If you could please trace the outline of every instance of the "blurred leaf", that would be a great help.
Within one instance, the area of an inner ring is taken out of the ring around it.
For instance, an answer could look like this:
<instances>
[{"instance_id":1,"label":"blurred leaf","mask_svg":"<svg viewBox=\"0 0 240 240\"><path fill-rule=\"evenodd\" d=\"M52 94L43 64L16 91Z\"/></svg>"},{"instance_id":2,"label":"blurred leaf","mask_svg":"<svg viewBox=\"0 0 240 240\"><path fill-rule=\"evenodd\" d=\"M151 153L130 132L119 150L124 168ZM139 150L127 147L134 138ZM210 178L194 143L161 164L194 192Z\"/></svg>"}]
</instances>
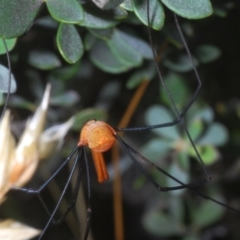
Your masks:
<instances>
[{"instance_id":1,"label":"blurred leaf","mask_svg":"<svg viewBox=\"0 0 240 240\"><path fill-rule=\"evenodd\" d=\"M177 54L179 55L169 56L165 59L163 61L164 66L165 66L174 71L181 72L187 72L193 69L193 65L191 60L188 56L187 54ZM199 65L198 64L197 60L195 58L194 61L195 66Z\"/></svg>"},{"instance_id":2,"label":"blurred leaf","mask_svg":"<svg viewBox=\"0 0 240 240\"><path fill-rule=\"evenodd\" d=\"M132 189L135 191L137 191L141 190L141 189L146 182L147 180L145 176L143 175L141 175L137 177L134 181L132 185Z\"/></svg>"},{"instance_id":3,"label":"blurred leaf","mask_svg":"<svg viewBox=\"0 0 240 240\"><path fill-rule=\"evenodd\" d=\"M80 68L80 66L81 66L79 61L74 64L59 68L60 69L54 69L51 73L54 77L62 80L68 80L74 77L78 72Z\"/></svg>"},{"instance_id":4,"label":"blurred leaf","mask_svg":"<svg viewBox=\"0 0 240 240\"><path fill-rule=\"evenodd\" d=\"M211 2L208 0L184 0L186 1L178 0L162 0L163 3L171 10L177 14L183 17L190 19L197 19L204 18L212 14L213 10L212 9Z\"/></svg>"},{"instance_id":5,"label":"blurred leaf","mask_svg":"<svg viewBox=\"0 0 240 240\"><path fill-rule=\"evenodd\" d=\"M157 105L153 105L146 111L145 116L145 120L147 124L147 125L151 126L152 125L157 125L162 124L169 123L174 120L169 111L165 107ZM176 125L167 127L152 129L153 132L160 136L168 138L174 140L176 140L180 138L180 135Z\"/></svg>"},{"instance_id":6,"label":"blurred leaf","mask_svg":"<svg viewBox=\"0 0 240 240\"><path fill-rule=\"evenodd\" d=\"M198 234L200 233L186 233L186 235L181 239L184 240L201 240L202 239L200 235Z\"/></svg>"},{"instance_id":7,"label":"blurred leaf","mask_svg":"<svg viewBox=\"0 0 240 240\"><path fill-rule=\"evenodd\" d=\"M50 16L45 16L37 19L35 24L41 26L45 28L53 29L57 29L59 24L60 23L55 20L49 15Z\"/></svg>"},{"instance_id":8,"label":"blurred leaf","mask_svg":"<svg viewBox=\"0 0 240 240\"><path fill-rule=\"evenodd\" d=\"M1 0L0 3L0 37L3 38L13 38L17 37L21 35L29 28L37 14L44 0L19 1L17 0Z\"/></svg>"},{"instance_id":9,"label":"blurred leaf","mask_svg":"<svg viewBox=\"0 0 240 240\"><path fill-rule=\"evenodd\" d=\"M85 35L84 42L84 46L85 50L89 51L94 45L95 44L97 39L96 38L95 36L89 33Z\"/></svg>"},{"instance_id":10,"label":"blurred leaf","mask_svg":"<svg viewBox=\"0 0 240 240\"><path fill-rule=\"evenodd\" d=\"M217 149L210 145L206 145L208 146L201 147L200 154L203 160L206 165L210 165L214 163L218 160L218 154Z\"/></svg>"},{"instance_id":11,"label":"blurred leaf","mask_svg":"<svg viewBox=\"0 0 240 240\"><path fill-rule=\"evenodd\" d=\"M213 12L216 16L224 18L225 17L227 17L227 11L224 9L219 7L218 9L218 7L214 7Z\"/></svg>"},{"instance_id":12,"label":"blurred leaf","mask_svg":"<svg viewBox=\"0 0 240 240\"><path fill-rule=\"evenodd\" d=\"M181 227L180 223L173 218L171 218L171 216L163 212L153 210L146 213L145 213L142 220L144 228L149 232L152 234L159 236L172 236L180 233L181 231Z\"/></svg>"},{"instance_id":13,"label":"blurred leaf","mask_svg":"<svg viewBox=\"0 0 240 240\"><path fill-rule=\"evenodd\" d=\"M197 144L197 148L200 155L205 165L211 165L215 163L218 159L218 155L219 155L215 147L211 146L212 145L198 146ZM192 157L197 158L196 153L193 148L189 148L189 150L188 152Z\"/></svg>"},{"instance_id":14,"label":"blurred leaf","mask_svg":"<svg viewBox=\"0 0 240 240\"><path fill-rule=\"evenodd\" d=\"M145 80L149 81L153 79L156 73L156 69L154 65L152 63L145 67L140 68L142 69L136 71L136 72L131 75L127 82L126 86L128 89L132 89L136 87Z\"/></svg>"},{"instance_id":15,"label":"blurred leaf","mask_svg":"<svg viewBox=\"0 0 240 240\"><path fill-rule=\"evenodd\" d=\"M189 124L188 130L193 140L196 141L196 139L200 137L203 132L204 128L203 122L199 120L194 120L196 121L191 121Z\"/></svg>"},{"instance_id":16,"label":"blurred leaf","mask_svg":"<svg viewBox=\"0 0 240 240\"><path fill-rule=\"evenodd\" d=\"M34 111L36 109L36 105L19 96L13 95L15 96L11 96L11 98L9 100L9 105L14 107L15 108L21 108L26 109L32 111Z\"/></svg>"},{"instance_id":17,"label":"blurred leaf","mask_svg":"<svg viewBox=\"0 0 240 240\"><path fill-rule=\"evenodd\" d=\"M162 30L163 32L166 36L169 41L179 49L182 49L183 48L183 44L181 38L177 29L175 25L172 24L172 25L166 23L164 26L164 28Z\"/></svg>"},{"instance_id":18,"label":"blurred leaf","mask_svg":"<svg viewBox=\"0 0 240 240\"><path fill-rule=\"evenodd\" d=\"M83 124L87 121L97 119L97 120L106 121L107 119L107 114L105 111L95 108L90 108L82 110L81 111L73 116L75 120L73 125L71 129L79 132L83 126Z\"/></svg>"},{"instance_id":19,"label":"blurred leaf","mask_svg":"<svg viewBox=\"0 0 240 240\"><path fill-rule=\"evenodd\" d=\"M121 7L117 7L111 10L114 12L114 19L119 20L126 18L128 15L127 11Z\"/></svg>"},{"instance_id":20,"label":"blurred leaf","mask_svg":"<svg viewBox=\"0 0 240 240\"><path fill-rule=\"evenodd\" d=\"M191 222L199 228L203 228L215 223L216 222L222 217L226 209L223 207L211 201L204 200L200 206L199 205L194 207L192 205L191 209L190 214L191 212L191 217L192 221ZM217 200L221 202L223 202L223 200L221 199L215 195L216 196L211 196L212 198Z\"/></svg>"},{"instance_id":21,"label":"blurred leaf","mask_svg":"<svg viewBox=\"0 0 240 240\"><path fill-rule=\"evenodd\" d=\"M156 30L160 30L163 27L165 18L164 10L159 0L152 0L150 1L149 2L149 10L150 27ZM142 23L146 25L147 26L149 25L148 23L147 2L149 1L141 0L132 0L134 11L136 15Z\"/></svg>"},{"instance_id":22,"label":"blurred leaf","mask_svg":"<svg viewBox=\"0 0 240 240\"><path fill-rule=\"evenodd\" d=\"M52 17L61 22L70 23L80 23L84 21L84 14L81 5L75 0L66 0L62 1L56 0L46 0L46 4L49 11Z\"/></svg>"},{"instance_id":23,"label":"blurred leaf","mask_svg":"<svg viewBox=\"0 0 240 240\"><path fill-rule=\"evenodd\" d=\"M0 92L4 93L8 93L9 83L9 79L10 81L9 76L10 78L9 74L10 74L9 72L9 68L8 70L5 66L1 65L0 66ZM14 93L15 92L17 88L16 81L12 73L11 74L11 84L10 93Z\"/></svg>"},{"instance_id":24,"label":"blurred leaf","mask_svg":"<svg viewBox=\"0 0 240 240\"><path fill-rule=\"evenodd\" d=\"M213 61L219 58L221 54L221 50L218 48L214 46L210 45L201 45L203 46L199 46L196 51L196 56L199 61L199 62L204 63L208 63Z\"/></svg>"},{"instance_id":25,"label":"blurred leaf","mask_svg":"<svg viewBox=\"0 0 240 240\"><path fill-rule=\"evenodd\" d=\"M156 138L149 140L141 149L141 151L142 155L147 156L152 162L156 162L161 159L165 157L165 156L169 151L172 147L172 142L164 140L157 138Z\"/></svg>"},{"instance_id":26,"label":"blurred leaf","mask_svg":"<svg viewBox=\"0 0 240 240\"><path fill-rule=\"evenodd\" d=\"M53 53L48 51L41 51L35 50L30 52L28 60L30 65L32 65L32 66L42 70L48 70L56 68L62 65L61 64L61 63L57 56Z\"/></svg>"},{"instance_id":27,"label":"blurred leaf","mask_svg":"<svg viewBox=\"0 0 240 240\"><path fill-rule=\"evenodd\" d=\"M130 69L130 66L128 66L119 61L119 60L110 50L108 46L105 42L98 40L97 40L93 47L90 51L90 58L93 63L99 68L104 71L111 73L119 73L124 72Z\"/></svg>"},{"instance_id":28,"label":"blurred leaf","mask_svg":"<svg viewBox=\"0 0 240 240\"><path fill-rule=\"evenodd\" d=\"M121 36L126 43L130 46L144 58L147 59L153 59L153 55L152 50L149 44L140 38L129 33L125 31L118 31Z\"/></svg>"},{"instance_id":29,"label":"blurred leaf","mask_svg":"<svg viewBox=\"0 0 240 240\"><path fill-rule=\"evenodd\" d=\"M168 170L168 173L173 176L173 177L186 184L189 183L190 177L190 176L189 172L185 171L181 168L180 167L176 160L177 160L177 158L176 154L174 157L176 158L175 161L176 162L172 162ZM172 179L168 177L167 178L167 186L172 187L176 186L180 186L182 185L178 183ZM182 194L187 189L182 189L178 190L170 191L170 194L174 196L178 196Z\"/></svg>"},{"instance_id":30,"label":"blurred leaf","mask_svg":"<svg viewBox=\"0 0 240 240\"><path fill-rule=\"evenodd\" d=\"M169 74L164 78L168 89L172 96L177 107L178 108L183 108L186 104L186 103L189 98L190 93L188 88L187 88L185 79L182 78L179 74L171 72L169 72ZM161 98L165 104L169 105L167 106L172 106L172 104L164 88L162 86L160 90L161 94Z\"/></svg>"},{"instance_id":31,"label":"blurred leaf","mask_svg":"<svg viewBox=\"0 0 240 240\"><path fill-rule=\"evenodd\" d=\"M130 0L124 0L122 4L121 3L121 7L122 7L128 11L133 11L134 10L132 5L132 1Z\"/></svg>"},{"instance_id":32,"label":"blurred leaf","mask_svg":"<svg viewBox=\"0 0 240 240\"><path fill-rule=\"evenodd\" d=\"M196 111L195 111L193 116L191 120L191 121L200 120L205 121L203 122L209 123L213 121L214 115L213 110L209 107L204 107L203 109Z\"/></svg>"},{"instance_id":33,"label":"blurred leaf","mask_svg":"<svg viewBox=\"0 0 240 240\"><path fill-rule=\"evenodd\" d=\"M114 12L111 10L107 11L103 11L97 8L98 7L93 7L89 5L86 4L84 7L85 21L79 25L83 26L91 28L98 28L103 29L113 27L118 24L118 21L114 19Z\"/></svg>"},{"instance_id":34,"label":"blurred leaf","mask_svg":"<svg viewBox=\"0 0 240 240\"><path fill-rule=\"evenodd\" d=\"M177 222L182 223L184 220L184 215L185 211L183 203L183 199L182 199L177 196L178 197L173 197L169 198L169 211L170 211L173 218L177 220Z\"/></svg>"},{"instance_id":35,"label":"blurred leaf","mask_svg":"<svg viewBox=\"0 0 240 240\"><path fill-rule=\"evenodd\" d=\"M116 29L113 33L112 37L107 42L107 43L113 54L117 57L119 61L125 65L132 66L138 66L142 63L142 59L141 55L130 46L129 46L123 38L121 32L117 30Z\"/></svg>"},{"instance_id":36,"label":"blurred leaf","mask_svg":"<svg viewBox=\"0 0 240 240\"><path fill-rule=\"evenodd\" d=\"M17 40L17 38L12 38L14 39L5 39L5 40L7 47L7 48L9 52L15 47ZM3 41L0 37L0 55L3 54L7 53L6 52L5 46Z\"/></svg>"},{"instance_id":37,"label":"blurred leaf","mask_svg":"<svg viewBox=\"0 0 240 240\"><path fill-rule=\"evenodd\" d=\"M59 106L64 107L69 107L75 104L79 101L80 97L78 93L75 91L65 91L63 94L55 96L51 98L51 105Z\"/></svg>"},{"instance_id":38,"label":"blurred leaf","mask_svg":"<svg viewBox=\"0 0 240 240\"><path fill-rule=\"evenodd\" d=\"M113 34L114 30L114 28L101 29L97 29L89 28L88 30L96 37L101 39L103 40L107 40L111 38Z\"/></svg>"},{"instance_id":39,"label":"blurred leaf","mask_svg":"<svg viewBox=\"0 0 240 240\"><path fill-rule=\"evenodd\" d=\"M215 146L221 146L225 144L227 142L228 138L228 132L225 126L219 123L214 123L212 124L211 124L204 135L198 142L199 145L207 145L209 144Z\"/></svg>"},{"instance_id":40,"label":"blurred leaf","mask_svg":"<svg viewBox=\"0 0 240 240\"><path fill-rule=\"evenodd\" d=\"M82 41L74 25L61 23L58 30L57 37L57 44L59 51L65 60L69 63L74 63L79 60L82 56L84 52L84 49Z\"/></svg>"}]
</instances>

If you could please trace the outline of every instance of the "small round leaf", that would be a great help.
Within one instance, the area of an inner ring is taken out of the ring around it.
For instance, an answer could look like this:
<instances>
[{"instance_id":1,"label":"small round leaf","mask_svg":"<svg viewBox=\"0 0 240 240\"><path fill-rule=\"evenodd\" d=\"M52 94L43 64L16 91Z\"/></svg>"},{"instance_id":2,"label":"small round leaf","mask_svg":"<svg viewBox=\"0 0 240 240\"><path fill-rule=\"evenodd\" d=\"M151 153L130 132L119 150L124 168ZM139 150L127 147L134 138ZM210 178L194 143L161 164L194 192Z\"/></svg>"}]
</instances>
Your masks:
<instances>
[{"instance_id":1,"label":"small round leaf","mask_svg":"<svg viewBox=\"0 0 240 240\"><path fill-rule=\"evenodd\" d=\"M149 13L150 27L156 30L160 30L163 27L165 18L164 10L160 1L156 0L152 0L148 1L144 0L132 0L134 11L136 15L142 23L146 25L147 26L149 25L148 21L147 4L149 4Z\"/></svg>"},{"instance_id":2,"label":"small round leaf","mask_svg":"<svg viewBox=\"0 0 240 240\"><path fill-rule=\"evenodd\" d=\"M75 0L46 0L47 7L52 17L57 20L61 22L70 23L80 23L84 21L84 14L81 5Z\"/></svg>"},{"instance_id":3,"label":"small round leaf","mask_svg":"<svg viewBox=\"0 0 240 240\"><path fill-rule=\"evenodd\" d=\"M164 4L171 10L177 14L183 17L191 19L197 19L204 18L212 14L213 12L212 5L211 7L211 2L208 0L183 0L185 1L179 0L162 0L163 5Z\"/></svg>"},{"instance_id":4,"label":"small round leaf","mask_svg":"<svg viewBox=\"0 0 240 240\"><path fill-rule=\"evenodd\" d=\"M59 51L65 60L69 63L74 63L78 61L82 56L84 52L84 49L82 41L76 29L73 24L67 24L61 23L58 30L57 37L57 44Z\"/></svg>"},{"instance_id":5,"label":"small round leaf","mask_svg":"<svg viewBox=\"0 0 240 240\"><path fill-rule=\"evenodd\" d=\"M39 69L43 70L47 70L56 68L62 65L60 61L56 55L50 52L46 51L39 51L35 50L35 51L30 52L28 62L29 60L29 64Z\"/></svg>"}]
</instances>

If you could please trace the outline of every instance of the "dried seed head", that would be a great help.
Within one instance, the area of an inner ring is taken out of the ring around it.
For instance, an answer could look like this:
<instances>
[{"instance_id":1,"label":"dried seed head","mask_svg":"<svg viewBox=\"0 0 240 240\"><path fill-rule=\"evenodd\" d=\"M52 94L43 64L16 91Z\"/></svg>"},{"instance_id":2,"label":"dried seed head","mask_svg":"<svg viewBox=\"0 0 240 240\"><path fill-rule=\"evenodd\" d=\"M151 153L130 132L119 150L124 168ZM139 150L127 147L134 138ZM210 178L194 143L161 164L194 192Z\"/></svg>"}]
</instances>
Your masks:
<instances>
[{"instance_id":1,"label":"dried seed head","mask_svg":"<svg viewBox=\"0 0 240 240\"><path fill-rule=\"evenodd\" d=\"M73 117L66 122L62 124L56 125L47 129L41 134L39 142L39 156L40 160L46 159L48 158L56 152L56 149L60 148L62 144L63 140L63 139L73 124L74 123L74 119Z\"/></svg>"}]
</instances>

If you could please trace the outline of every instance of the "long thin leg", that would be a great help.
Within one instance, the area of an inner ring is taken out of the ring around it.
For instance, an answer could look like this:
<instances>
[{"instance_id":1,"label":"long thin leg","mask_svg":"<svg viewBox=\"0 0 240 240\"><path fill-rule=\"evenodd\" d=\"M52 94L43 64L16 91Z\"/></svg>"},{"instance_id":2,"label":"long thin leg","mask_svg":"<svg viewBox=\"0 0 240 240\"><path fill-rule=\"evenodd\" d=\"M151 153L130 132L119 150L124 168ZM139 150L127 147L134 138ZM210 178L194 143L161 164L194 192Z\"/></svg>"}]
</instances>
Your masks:
<instances>
[{"instance_id":1,"label":"long thin leg","mask_svg":"<svg viewBox=\"0 0 240 240\"><path fill-rule=\"evenodd\" d=\"M121 142L119 142L125 146L124 149L131 159L136 163L137 161L133 156L132 154L129 155L129 152L131 152L135 155L137 156L148 164L164 174L168 177L175 181L183 186L183 188L187 188L195 194L203 198L213 202L226 208L230 210L235 212L240 213L240 211L227 205L224 203L220 202L215 199L208 196L200 192L195 188L202 185L201 181L199 184L186 184L181 181L168 173L158 166L150 161L138 152L131 147L121 139ZM146 172L145 176L147 174L147 178L152 182L154 181L155 182L154 186L160 191L170 191L178 189L176 188L170 188L160 187ZM137 162L137 166L142 166L138 163ZM133 157L135 160L135 161L132 159ZM118 139L120 138L118 135ZM127 148L127 152L126 150Z\"/></svg>"},{"instance_id":2,"label":"long thin leg","mask_svg":"<svg viewBox=\"0 0 240 240\"><path fill-rule=\"evenodd\" d=\"M91 205L91 188L90 175L88 161L85 148L83 148L85 164L86 169L87 183L87 206L88 204L87 211L87 224L84 236L84 238L82 239L87 240L90 228L91 216L92 212Z\"/></svg>"},{"instance_id":3,"label":"long thin leg","mask_svg":"<svg viewBox=\"0 0 240 240\"><path fill-rule=\"evenodd\" d=\"M63 168L73 156L79 148L78 145L70 154L68 157L62 164L48 180L42 185L37 189L21 188L12 188L12 190L22 191L25 192L33 194L40 194L40 193L52 180Z\"/></svg>"},{"instance_id":4,"label":"long thin leg","mask_svg":"<svg viewBox=\"0 0 240 240\"><path fill-rule=\"evenodd\" d=\"M51 215L41 234L38 239L38 240L42 239L42 238L46 231L53 219L55 214L56 214L56 210L57 211L60 204L65 194L70 182L77 165L77 164L79 160L80 151L78 151L76 158L74 162L74 164L70 173L69 177L67 181L60 197Z\"/></svg>"},{"instance_id":5,"label":"long thin leg","mask_svg":"<svg viewBox=\"0 0 240 240\"><path fill-rule=\"evenodd\" d=\"M82 166L83 161L81 161L82 153L82 151L78 161L79 167L76 183L74 188L72 198L70 203L69 204L68 208L66 210L59 219L55 221L53 218L53 223L56 224L57 224L61 223L68 214L73 208L74 207L78 196L80 185L81 178L82 174L82 170L83 170Z\"/></svg>"},{"instance_id":6,"label":"long thin leg","mask_svg":"<svg viewBox=\"0 0 240 240\"><path fill-rule=\"evenodd\" d=\"M188 55L192 62L194 71L198 84L197 88L193 96L183 111L180 113L177 107L167 86L164 81L160 70L158 65L156 53L154 50L153 43L150 30L151 22L150 23L149 8L149 2L147 2L147 6L148 28L148 34L151 47L154 59L154 61L160 81L166 92L170 100L177 117L171 122L149 126L144 127L132 128L118 128L117 131L139 131L153 129L157 128L170 127L179 123L187 135L190 142L195 152L196 152L197 158L203 169L205 173L205 179L201 182L205 183L210 182L211 178L201 157L195 145L184 121L184 117L186 113L193 103L197 97L200 91L202 84L195 65L190 51L184 37L177 19L177 17L174 13L175 22L176 24L181 38Z\"/></svg>"},{"instance_id":7,"label":"long thin leg","mask_svg":"<svg viewBox=\"0 0 240 240\"><path fill-rule=\"evenodd\" d=\"M169 187L163 187L158 184L154 179L150 177L144 169L138 162L131 152L134 152L135 155L141 156L142 159L143 157L143 156L139 154L127 144L116 134L117 135L115 135L121 145L125 151L131 159L137 166L140 170L149 180L157 189L159 191L165 192L175 190L189 188L191 188L199 186L205 183L206 181L207 180L203 180L197 183L191 184L185 184L180 181L169 174L163 170L158 169L172 179L180 184L181 184L181 186Z\"/></svg>"}]
</instances>

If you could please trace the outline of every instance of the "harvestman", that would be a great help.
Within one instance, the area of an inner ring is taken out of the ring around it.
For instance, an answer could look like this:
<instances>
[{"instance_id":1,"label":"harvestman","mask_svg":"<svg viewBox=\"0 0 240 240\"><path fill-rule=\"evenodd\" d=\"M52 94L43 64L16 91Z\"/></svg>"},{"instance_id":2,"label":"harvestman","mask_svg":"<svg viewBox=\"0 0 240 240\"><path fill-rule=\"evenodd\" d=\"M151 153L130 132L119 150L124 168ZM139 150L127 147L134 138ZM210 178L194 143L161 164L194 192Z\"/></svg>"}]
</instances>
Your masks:
<instances>
[{"instance_id":1,"label":"harvestman","mask_svg":"<svg viewBox=\"0 0 240 240\"><path fill-rule=\"evenodd\" d=\"M124 150L139 169L154 186L159 191L164 192L187 188L191 191L206 199L210 200L231 210L239 212L239 211L226 205L199 192L196 188L197 187L210 181L211 178L192 139L184 121L184 116L195 100L199 93L202 84L191 55L178 22L176 15L174 15L176 25L187 53L192 62L194 71L198 85L194 93L192 98L182 112L179 112L173 99L163 79L157 63L157 57L153 48L153 44L151 36L150 27L148 29L149 40L151 45L155 63L159 79L167 94L175 111L176 117L172 122L149 126L133 128L119 128L115 129L104 122L95 120L91 120L85 123L80 133L79 141L76 147L58 169L42 186L37 189L17 189L25 192L37 195L50 216L48 221L39 238L41 240L44 235L51 222L56 223L60 223L73 207L76 201L80 184L81 175L84 165L86 173L88 186L87 190L88 208L87 210L88 214L87 225L84 237L84 240L88 239L89 227L90 229L91 210L90 201L91 197L90 184L90 179L88 161L86 151L86 146L91 149L93 159L99 182L102 183L108 179L108 174L102 153L109 150L115 141L117 139ZM166 172L162 169L154 164L131 147L116 133L119 131L143 131L158 128L162 128L174 126L179 123L187 135L192 146L203 169L205 174L205 178L199 182L187 184L182 182ZM76 153L76 157L71 172L60 197L52 213L50 212L40 195L42 191L50 182L63 168ZM148 175L144 168L140 165L136 158L136 157L140 158L179 184L179 185L172 187L164 187L158 184L152 177ZM77 165L79 165L78 175L75 187L73 193L72 201L61 218L56 221L54 217L63 198ZM148 25L150 26L149 7L149 3L147 4L148 20ZM9 68L10 70L10 62L8 58Z\"/></svg>"}]
</instances>

